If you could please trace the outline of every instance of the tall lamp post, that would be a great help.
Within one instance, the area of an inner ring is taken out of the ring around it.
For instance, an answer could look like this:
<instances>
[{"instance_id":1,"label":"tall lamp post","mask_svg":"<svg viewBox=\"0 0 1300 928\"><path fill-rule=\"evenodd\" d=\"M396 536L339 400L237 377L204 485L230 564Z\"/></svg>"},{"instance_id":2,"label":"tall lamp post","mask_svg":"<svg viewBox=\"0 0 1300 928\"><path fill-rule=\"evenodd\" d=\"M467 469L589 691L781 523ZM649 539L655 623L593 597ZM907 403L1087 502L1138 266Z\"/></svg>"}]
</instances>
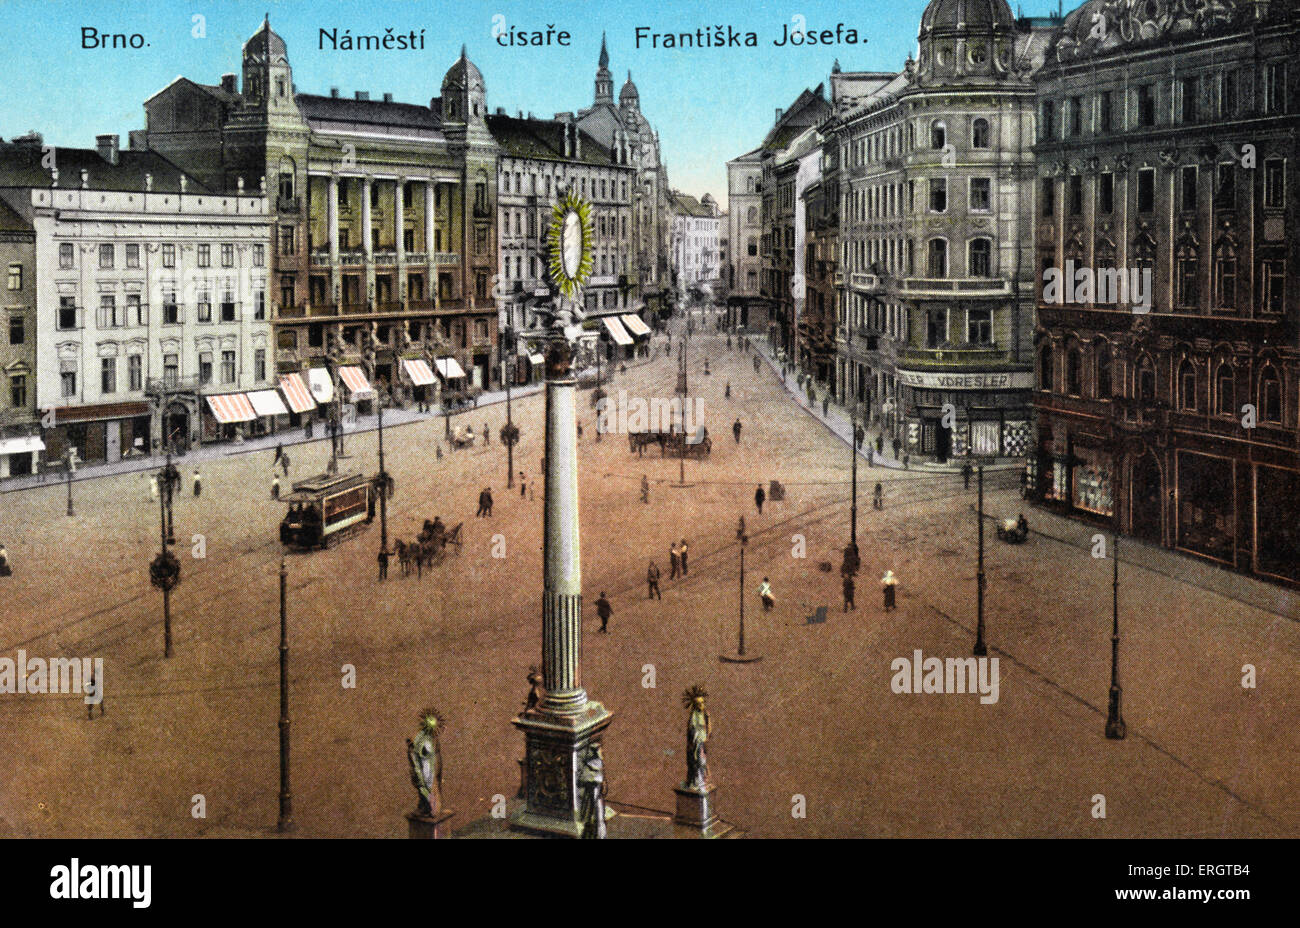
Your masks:
<instances>
[{"instance_id":1,"label":"tall lamp post","mask_svg":"<svg viewBox=\"0 0 1300 928\"><path fill-rule=\"evenodd\" d=\"M283 833L293 830L290 784L290 746L289 685L288 671L289 651L287 639L287 570L285 561L282 557L279 574L280 622L279 666L280 702L279 737L279 755L280 775L279 808L277 831Z\"/></svg>"},{"instance_id":2,"label":"tall lamp post","mask_svg":"<svg viewBox=\"0 0 1300 928\"><path fill-rule=\"evenodd\" d=\"M761 660L761 655L746 653L745 642L745 549L749 539L743 528L743 516L742 525L737 528L737 539L739 543L739 619L737 649L734 654L723 654L719 656L720 660L726 663L751 663Z\"/></svg>"},{"instance_id":3,"label":"tall lamp post","mask_svg":"<svg viewBox=\"0 0 1300 928\"><path fill-rule=\"evenodd\" d=\"M983 469L982 464L977 470L978 488L978 555L977 578L977 626L976 639L973 651L974 656L984 656L988 653L985 638L984 600L985 585L984 552Z\"/></svg>"},{"instance_id":4,"label":"tall lamp post","mask_svg":"<svg viewBox=\"0 0 1300 928\"><path fill-rule=\"evenodd\" d=\"M170 514L173 480L179 481L179 475L170 461L170 441L167 447L167 463L157 476L160 489L160 552L150 565L149 570L151 584L163 593L164 642L164 658L171 658L172 652L170 594L180 581L181 566L179 561L169 550L168 545L172 543Z\"/></svg>"},{"instance_id":5,"label":"tall lamp post","mask_svg":"<svg viewBox=\"0 0 1300 928\"><path fill-rule=\"evenodd\" d=\"M851 420L852 432L850 444L851 449L852 469L851 536L851 543L856 553L857 547L856 535L857 519L857 472L859 448L865 434L860 423L861 413L861 404L857 403L854 409L854 414Z\"/></svg>"},{"instance_id":6,"label":"tall lamp post","mask_svg":"<svg viewBox=\"0 0 1300 928\"><path fill-rule=\"evenodd\" d=\"M388 553L388 539L386 513L386 502L388 495L389 477L386 470L383 439L383 414L384 402L387 392L382 383L377 382L375 386L375 401L377 413L379 481L379 503L381 523L381 552Z\"/></svg>"},{"instance_id":7,"label":"tall lamp post","mask_svg":"<svg viewBox=\"0 0 1300 928\"><path fill-rule=\"evenodd\" d=\"M1117 535L1112 534L1113 577L1111 654L1112 660L1107 719L1105 727L1105 735L1108 739L1121 740L1126 737L1126 725L1122 717L1121 709L1122 693L1118 678L1118 656L1119 640L1118 617L1118 569L1119 565Z\"/></svg>"},{"instance_id":8,"label":"tall lamp post","mask_svg":"<svg viewBox=\"0 0 1300 928\"><path fill-rule=\"evenodd\" d=\"M505 331L506 347L508 354L507 375L505 379L507 406L507 423L501 434L502 443L506 445L507 455L507 489L513 489L513 447L517 440L518 436L512 420L511 385L517 371L517 347L516 334L512 326L507 326Z\"/></svg>"},{"instance_id":9,"label":"tall lamp post","mask_svg":"<svg viewBox=\"0 0 1300 928\"><path fill-rule=\"evenodd\" d=\"M72 477L75 469L77 458L76 447L70 444L65 453L65 464L67 492L66 514L69 518L75 516L72 493Z\"/></svg>"},{"instance_id":10,"label":"tall lamp post","mask_svg":"<svg viewBox=\"0 0 1300 928\"><path fill-rule=\"evenodd\" d=\"M681 439L679 447L679 485L684 485L684 463L686 439L685 422L686 403L688 402L688 385L686 351L686 340L683 336L679 344L679 368L677 386L677 391L681 398L680 410L681 416Z\"/></svg>"}]
</instances>

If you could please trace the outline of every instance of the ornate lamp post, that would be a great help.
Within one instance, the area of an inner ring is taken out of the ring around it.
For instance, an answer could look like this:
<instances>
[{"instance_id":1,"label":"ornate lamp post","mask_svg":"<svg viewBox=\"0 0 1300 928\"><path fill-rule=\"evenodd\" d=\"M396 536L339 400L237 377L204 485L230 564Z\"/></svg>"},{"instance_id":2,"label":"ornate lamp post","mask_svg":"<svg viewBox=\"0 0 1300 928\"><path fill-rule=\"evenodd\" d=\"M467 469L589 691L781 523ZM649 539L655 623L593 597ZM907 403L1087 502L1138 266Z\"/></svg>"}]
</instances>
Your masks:
<instances>
[{"instance_id":1,"label":"ornate lamp post","mask_svg":"<svg viewBox=\"0 0 1300 928\"><path fill-rule=\"evenodd\" d=\"M745 585L745 549L749 539L744 529L743 516L737 530L737 539L739 543L739 612L738 645L735 654L720 654L720 660L727 663L750 663L762 660L761 656L746 652L745 643L745 622L744 617Z\"/></svg>"},{"instance_id":2,"label":"ornate lamp post","mask_svg":"<svg viewBox=\"0 0 1300 928\"><path fill-rule=\"evenodd\" d=\"M507 422L505 427L501 432L501 441L506 446L507 454L507 489L513 489L513 448L519 437L518 429L512 424L511 387L517 366L517 353L516 334L512 326L507 326L505 332L506 346L508 353L507 375L505 379L507 406Z\"/></svg>"},{"instance_id":3,"label":"ornate lamp post","mask_svg":"<svg viewBox=\"0 0 1300 928\"><path fill-rule=\"evenodd\" d=\"M66 514L69 518L75 516L72 493L72 477L75 469L77 458L77 453L74 445L69 445L65 453L65 464L67 492Z\"/></svg>"},{"instance_id":4,"label":"ornate lamp post","mask_svg":"<svg viewBox=\"0 0 1300 928\"><path fill-rule=\"evenodd\" d=\"M1117 535L1112 535L1113 582L1112 613L1111 683L1109 691L1107 720L1105 727L1105 734L1108 739L1121 740L1126 737L1126 726L1121 713L1122 692L1118 679L1118 656L1119 640L1118 617L1118 556Z\"/></svg>"},{"instance_id":5,"label":"ornate lamp post","mask_svg":"<svg viewBox=\"0 0 1300 928\"><path fill-rule=\"evenodd\" d=\"M383 409L387 391L382 383L376 382L375 387L375 400L377 415L378 443L379 485L378 489L381 524L381 551L388 553L388 539L386 513L386 502L388 495L389 477L386 471L383 438Z\"/></svg>"},{"instance_id":6,"label":"ornate lamp post","mask_svg":"<svg viewBox=\"0 0 1300 928\"><path fill-rule=\"evenodd\" d=\"M170 445L168 445L167 465L160 471L157 478L160 486L160 552L150 565L149 571L151 584L162 591L164 618L164 657L169 658L172 654L170 594L180 581L181 567L179 560L169 551L168 546L171 541L169 512L171 503L173 474L178 482L179 476L170 460Z\"/></svg>"},{"instance_id":7,"label":"ornate lamp post","mask_svg":"<svg viewBox=\"0 0 1300 928\"><path fill-rule=\"evenodd\" d=\"M986 655L984 608L985 579L984 558L983 465L977 469L978 481L978 554L977 577L977 631L973 654L978 657Z\"/></svg>"},{"instance_id":8,"label":"ornate lamp post","mask_svg":"<svg viewBox=\"0 0 1300 928\"><path fill-rule=\"evenodd\" d=\"M290 734L288 665L289 653L287 638L287 570L285 561L282 556L279 575L280 618L279 671L280 703L279 736L279 758L280 772L279 813L276 830L282 833L293 830L290 782Z\"/></svg>"}]
</instances>

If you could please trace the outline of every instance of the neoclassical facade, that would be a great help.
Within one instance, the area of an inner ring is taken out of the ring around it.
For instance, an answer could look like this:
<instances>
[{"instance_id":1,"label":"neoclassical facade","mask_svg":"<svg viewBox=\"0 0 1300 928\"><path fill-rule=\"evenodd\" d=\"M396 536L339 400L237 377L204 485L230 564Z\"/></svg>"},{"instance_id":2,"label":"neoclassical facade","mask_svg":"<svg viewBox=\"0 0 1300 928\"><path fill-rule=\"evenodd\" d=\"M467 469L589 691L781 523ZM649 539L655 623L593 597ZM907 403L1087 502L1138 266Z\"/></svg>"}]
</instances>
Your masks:
<instances>
[{"instance_id":1,"label":"neoclassical facade","mask_svg":"<svg viewBox=\"0 0 1300 928\"><path fill-rule=\"evenodd\" d=\"M1292 512L1300 491L1300 455L1297 451L1300 356L1297 340L1297 201L1295 182L1300 14L1293 4L1221 0L1209 4L1092 2L1068 14L1038 79L1036 264L1041 278L1065 276L1066 292L1043 286L1037 306L1035 403L1038 411L1034 488L1046 505L1258 576L1300 583L1300 539Z\"/></svg>"}]
</instances>

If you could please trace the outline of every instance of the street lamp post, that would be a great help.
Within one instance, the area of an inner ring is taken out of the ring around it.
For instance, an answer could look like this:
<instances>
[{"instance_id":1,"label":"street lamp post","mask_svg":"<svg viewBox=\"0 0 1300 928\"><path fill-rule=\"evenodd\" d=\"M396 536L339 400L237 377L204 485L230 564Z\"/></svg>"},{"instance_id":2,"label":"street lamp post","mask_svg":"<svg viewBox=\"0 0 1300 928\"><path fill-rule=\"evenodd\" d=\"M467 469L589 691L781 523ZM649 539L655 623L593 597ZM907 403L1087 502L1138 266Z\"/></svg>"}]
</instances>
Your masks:
<instances>
[{"instance_id":1,"label":"street lamp post","mask_svg":"<svg viewBox=\"0 0 1300 928\"><path fill-rule=\"evenodd\" d=\"M513 489L513 443L514 433L512 419L511 392L511 383L514 378L517 367L517 358L514 328L507 326L505 334L508 360L505 381L507 405L507 424L502 436L507 452L507 489Z\"/></svg>"},{"instance_id":2,"label":"street lamp post","mask_svg":"<svg viewBox=\"0 0 1300 928\"><path fill-rule=\"evenodd\" d=\"M384 387L377 383L375 393L375 400L377 413L379 478L379 501L381 524L381 552L388 553L388 539L386 513L386 502L388 494L388 475L386 471L383 438L383 412L385 392Z\"/></svg>"},{"instance_id":3,"label":"street lamp post","mask_svg":"<svg viewBox=\"0 0 1300 928\"><path fill-rule=\"evenodd\" d=\"M1112 535L1112 547L1113 575L1111 656L1112 660L1107 719L1105 727L1105 735L1108 739L1121 740L1126 737L1126 726L1121 713L1122 692L1118 679L1118 656L1119 640L1118 617L1118 569L1119 565L1117 535Z\"/></svg>"},{"instance_id":4,"label":"street lamp post","mask_svg":"<svg viewBox=\"0 0 1300 928\"><path fill-rule=\"evenodd\" d=\"M66 514L69 518L75 516L72 493L72 476L75 468L76 456L75 446L69 445L65 454L66 466L67 501L66 506Z\"/></svg>"},{"instance_id":5,"label":"street lamp post","mask_svg":"<svg viewBox=\"0 0 1300 928\"><path fill-rule=\"evenodd\" d=\"M288 664L289 650L287 639L287 567L282 556L279 575L280 616L279 671L280 697L279 742L280 783L277 831L283 833L293 830L290 782L290 736Z\"/></svg>"},{"instance_id":6,"label":"street lamp post","mask_svg":"<svg viewBox=\"0 0 1300 928\"><path fill-rule=\"evenodd\" d=\"M977 580L977 631L973 654L978 657L986 655L984 607L985 578L984 559L983 469L982 465L977 469L978 483L978 557Z\"/></svg>"},{"instance_id":7,"label":"street lamp post","mask_svg":"<svg viewBox=\"0 0 1300 928\"><path fill-rule=\"evenodd\" d=\"M855 411L851 423L851 439L850 443L852 466L851 543L856 551L857 545L856 538L857 516L857 463L859 447L859 429L860 408L855 405Z\"/></svg>"},{"instance_id":8,"label":"street lamp post","mask_svg":"<svg viewBox=\"0 0 1300 928\"><path fill-rule=\"evenodd\" d=\"M734 654L723 654L719 656L721 661L728 663L751 663L761 660L761 655L746 653L745 642L745 550L748 540L748 536L744 531L742 518L742 527L737 528L737 536L739 543L739 619L737 649Z\"/></svg>"},{"instance_id":9,"label":"street lamp post","mask_svg":"<svg viewBox=\"0 0 1300 928\"><path fill-rule=\"evenodd\" d=\"M168 446L167 464L157 477L160 489L160 553L151 563L149 569L151 584L162 591L163 596L164 658L172 657L170 594L180 580L180 562L167 548L173 542L170 516L172 495L171 491L175 470L170 461L170 446Z\"/></svg>"},{"instance_id":10,"label":"street lamp post","mask_svg":"<svg viewBox=\"0 0 1300 928\"><path fill-rule=\"evenodd\" d=\"M679 447L679 484L684 486L684 462L686 441L685 426L685 413L688 400L688 385L686 351L686 338L681 339L679 349L679 363L678 392L681 397L681 439Z\"/></svg>"}]
</instances>

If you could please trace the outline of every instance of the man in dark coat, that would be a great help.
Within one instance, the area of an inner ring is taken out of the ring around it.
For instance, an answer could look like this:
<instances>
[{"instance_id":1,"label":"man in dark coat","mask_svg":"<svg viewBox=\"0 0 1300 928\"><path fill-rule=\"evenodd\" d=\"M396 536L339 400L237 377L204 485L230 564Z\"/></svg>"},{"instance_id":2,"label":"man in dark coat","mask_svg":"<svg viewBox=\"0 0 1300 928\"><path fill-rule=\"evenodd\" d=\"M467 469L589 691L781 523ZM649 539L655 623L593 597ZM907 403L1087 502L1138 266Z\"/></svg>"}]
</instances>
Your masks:
<instances>
[{"instance_id":1,"label":"man in dark coat","mask_svg":"<svg viewBox=\"0 0 1300 928\"><path fill-rule=\"evenodd\" d=\"M648 594L648 599L655 598L662 599L659 587L660 571L656 564L651 560L647 572Z\"/></svg>"},{"instance_id":2,"label":"man in dark coat","mask_svg":"<svg viewBox=\"0 0 1300 928\"><path fill-rule=\"evenodd\" d=\"M968 460L964 464L961 470L964 485L964 489L969 489L970 481L973 472L973 468Z\"/></svg>"},{"instance_id":3,"label":"man in dark coat","mask_svg":"<svg viewBox=\"0 0 1300 928\"><path fill-rule=\"evenodd\" d=\"M601 621L600 632L607 632L607 625L612 613L612 608L603 590L596 602L597 614Z\"/></svg>"},{"instance_id":4,"label":"man in dark coat","mask_svg":"<svg viewBox=\"0 0 1300 928\"><path fill-rule=\"evenodd\" d=\"M742 426L739 418L737 418L732 428L733 433L736 443L739 443Z\"/></svg>"},{"instance_id":5,"label":"man in dark coat","mask_svg":"<svg viewBox=\"0 0 1300 928\"><path fill-rule=\"evenodd\" d=\"M758 512L761 514L766 495L761 483L756 489L754 496L755 501Z\"/></svg>"},{"instance_id":6,"label":"man in dark coat","mask_svg":"<svg viewBox=\"0 0 1300 928\"><path fill-rule=\"evenodd\" d=\"M850 574L844 574L843 583L844 612L848 612L850 609L857 610L854 601L855 588L854 577Z\"/></svg>"}]
</instances>

